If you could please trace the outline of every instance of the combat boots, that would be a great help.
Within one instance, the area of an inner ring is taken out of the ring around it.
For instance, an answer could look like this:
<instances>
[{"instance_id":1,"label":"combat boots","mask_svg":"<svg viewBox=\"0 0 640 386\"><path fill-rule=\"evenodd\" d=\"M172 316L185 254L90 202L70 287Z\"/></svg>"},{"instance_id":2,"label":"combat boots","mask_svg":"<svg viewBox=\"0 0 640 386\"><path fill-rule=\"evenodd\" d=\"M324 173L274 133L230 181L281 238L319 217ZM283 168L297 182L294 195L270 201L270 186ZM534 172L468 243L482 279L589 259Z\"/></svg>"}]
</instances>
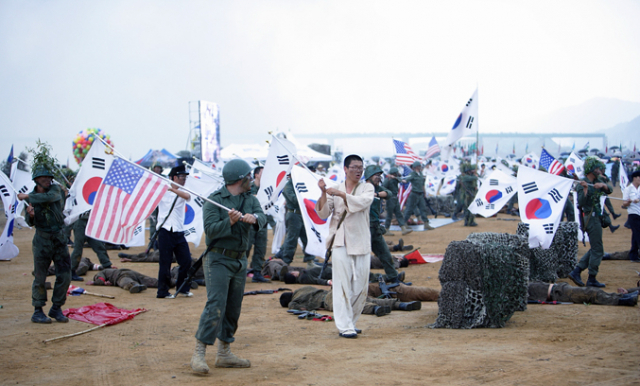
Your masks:
<instances>
[{"instance_id":1,"label":"combat boots","mask_svg":"<svg viewBox=\"0 0 640 386\"><path fill-rule=\"evenodd\" d=\"M569 278L577 285L581 287L584 287L585 285L580 276L580 275L582 271L579 267L576 266L573 271L568 274Z\"/></svg>"},{"instance_id":2,"label":"combat boots","mask_svg":"<svg viewBox=\"0 0 640 386\"><path fill-rule=\"evenodd\" d=\"M32 322L37 323L52 323L52 320L45 315L41 307L36 307L33 315L31 319Z\"/></svg>"},{"instance_id":3,"label":"combat boots","mask_svg":"<svg viewBox=\"0 0 640 386\"><path fill-rule=\"evenodd\" d=\"M206 374L209 372L209 368L206 362L205 356L206 352L206 345L202 342L196 339L196 344L194 353L191 360L191 367L194 372L202 374Z\"/></svg>"},{"instance_id":4,"label":"combat boots","mask_svg":"<svg viewBox=\"0 0 640 386\"><path fill-rule=\"evenodd\" d=\"M618 301L618 305L623 306L634 306L637 304L638 300L638 290L627 294L624 294Z\"/></svg>"},{"instance_id":5,"label":"combat boots","mask_svg":"<svg viewBox=\"0 0 640 386\"><path fill-rule=\"evenodd\" d=\"M75 270L72 270L71 273L71 281L83 281L84 279L82 277L78 276Z\"/></svg>"},{"instance_id":6,"label":"combat boots","mask_svg":"<svg viewBox=\"0 0 640 386\"><path fill-rule=\"evenodd\" d=\"M222 368L249 368L251 365L249 360L239 358L233 354L230 350L230 344L219 340L218 343L218 350L215 365L215 367Z\"/></svg>"},{"instance_id":7,"label":"combat boots","mask_svg":"<svg viewBox=\"0 0 640 386\"><path fill-rule=\"evenodd\" d=\"M53 318L58 322L66 323L70 320L65 316L64 315L60 307L60 306L54 304L51 308L48 314L49 317Z\"/></svg>"},{"instance_id":8,"label":"combat boots","mask_svg":"<svg viewBox=\"0 0 640 386\"><path fill-rule=\"evenodd\" d=\"M603 283L598 282L595 275L589 275L586 285L590 287L603 288L607 286Z\"/></svg>"},{"instance_id":9,"label":"combat boots","mask_svg":"<svg viewBox=\"0 0 640 386\"><path fill-rule=\"evenodd\" d=\"M411 302L401 302L397 304L399 310L406 311L420 310L421 308L421 302L417 301L413 301Z\"/></svg>"},{"instance_id":10,"label":"combat boots","mask_svg":"<svg viewBox=\"0 0 640 386\"><path fill-rule=\"evenodd\" d=\"M401 225L402 234L403 236L408 234L412 232L413 230L408 228L407 225L403 225L402 227Z\"/></svg>"}]
</instances>

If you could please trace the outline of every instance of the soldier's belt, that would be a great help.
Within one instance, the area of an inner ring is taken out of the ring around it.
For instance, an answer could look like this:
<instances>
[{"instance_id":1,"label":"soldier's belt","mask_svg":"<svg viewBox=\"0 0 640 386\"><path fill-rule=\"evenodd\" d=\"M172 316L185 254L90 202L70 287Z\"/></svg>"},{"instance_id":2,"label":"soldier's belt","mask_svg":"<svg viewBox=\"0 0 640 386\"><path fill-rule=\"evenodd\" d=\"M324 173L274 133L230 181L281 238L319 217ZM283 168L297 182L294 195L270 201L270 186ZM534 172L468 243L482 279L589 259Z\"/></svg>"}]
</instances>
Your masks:
<instances>
[{"instance_id":1,"label":"soldier's belt","mask_svg":"<svg viewBox=\"0 0 640 386\"><path fill-rule=\"evenodd\" d=\"M36 229L36 233L41 237L48 240L55 238L59 235L60 231L56 232L48 232L41 230Z\"/></svg>"},{"instance_id":2,"label":"soldier's belt","mask_svg":"<svg viewBox=\"0 0 640 386\"><path fill-rule=\"evenodd\" d=\"M215 247L211 249L212 252L224 255L225 256L236 259L240 259L244 256L245 252L246 251L237 251L228 249L218 248Z\"/></svg>"},{"instance_id":3,"label":"soldier's belt","mask_svg":"<svg viewBox=\"0 0 640 386\"><path fill-rule=\"evenodd\" d=\"M294 213L299 213L297 214L301 213L299 209L295 209L291 210L292 209L287 209L287 212Z\"/></svg>"}]
</instances>

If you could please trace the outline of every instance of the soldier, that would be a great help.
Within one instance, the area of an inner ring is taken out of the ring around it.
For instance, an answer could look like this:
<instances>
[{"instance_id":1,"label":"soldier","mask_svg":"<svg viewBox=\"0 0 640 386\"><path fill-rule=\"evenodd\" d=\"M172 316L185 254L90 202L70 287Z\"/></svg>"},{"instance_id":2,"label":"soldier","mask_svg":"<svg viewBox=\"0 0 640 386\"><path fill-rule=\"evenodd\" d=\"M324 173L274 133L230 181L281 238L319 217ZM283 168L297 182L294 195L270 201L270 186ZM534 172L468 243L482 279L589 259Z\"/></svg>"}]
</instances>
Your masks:
<instances>
[{"instance_id":1,"label":"soldier","mask_svg":"<svg viewBox=\"0 0 640 386\"><path fill-rule=\"evenodd\" d=\"M602 182L606 184L611 185L611 181L606 174L606 167L604 163L598 161L598 167L599 171L598 182ZM604 223L608 224L608 228L609 228L612 234L621 226L619 225L615 225L611 224L611 219L609 218L609 214L605 211L603 214ZM623 214L617 214L614 209L610 200L607 197L605 200L605 206L612 216L613 216L614 220L621 216Z\"/></svg>"},{"instance_id":2,"label":"soldier","mask_svg":"<svg viewBox=\"0 0 640 386\"><path fill-rule=\"evenodd\" d=\"M590 244L590 248L580 260L574 270L569 274L569 278L577 285L583 287L585 285L580 276L581 272L588 268L589 270L589 277L586 285L596 287L605 287L605 284L601 283L596 280L600 264L604 254L602 238L602 209L600 203L600 197L606 193L611 193L613 188L609 185L603 182L598 182L599 171L597 158L592 157L586 157L584 164L584 170L585 176L580 182L582 189L577 188L578 198L578 205L580 209L582 220L581 224L584 231L588 233Z\"/></svg>"},{"instance_id":3,"label":"soldier","mask_svg":"<svg viewBox=\"0 0 640 386\"><path fill-rule=\"evenodd\" d=\"M305 252L308 240L296 194L291 177L283 189L282 193L285 198L286 206L286 215L285 219L286 231L285 240L275 257L283 260L288 264L292 263L298 244L298 238L302 240L304 256L303 261L307 263L310 269L314 264L315 257Z\"/></svg>"},{"instance_id":4,"label":"soldier","mask_svg":"<svg viewBox=\"0 0 640 386\"><path fill-rule=\"evenodd\" d=\"M271 281L267 279L260 273L264 264L267 247L267 234L268 230L266 226L257 231L252 227L249 230L249 247L247 251L247 256L249 256L252 245L253 247L254 253L251 260L251 266L253 273L252 282L258 282L267 283ZM251 193L256 197L260 186L260 181L263 168L262 166L258 166L253 170L254 180L251 186Z\"/></svg>"},{"instance_id":5,"label":"soldier","mask_svg":"<svg viewBox=\"0 0 640 386\"><path fill-rule=\"evenodd\" d=\"M65 195L63 189L58 185L52 185L53 175L51 168L45 165L38 165L33 168L32 178L36 185L30 194L18 193L18 199L28 202L26 222L37 229L33 239L34 271L35 277L32 286L32 305L36 308L31 320L35 323L51 323L51 319L46 316L42 309L46 305L47 295L45 288L46 275L51 262L54 262L56 269L56 279L53 291L52 300L53 304L48 315L60 322L68 322L68 318L63 315L61 308L66 303L66 295L71 276L70 259L66 243L67 241L63 232L64 222L63 210L65 201Z\"/></svg>"},{"instance_id":6,"label":"soldier","mask_svg":"<svg viewBox=\"0 0 640 386\"><path fill-rule=\"evenodd\" d=\"M464 197L465 213L465 221L464 226L469 226L473 227L477 226L475 219L475 215L469 211L468 207L473 202L478 190L477 182L478 184L478 178L476 175L476 169L475 165L465 164L462 167L461 188L462 196Z\"/></svg>"},{"instance_id":7,"label":"soldier","mask_svg":"<svg viewBox=\"0 0 640 386\"><path fill-rule=\"evenodd\" d=\"M371 243L371 250L378 258L382 263L389 282L393 283L398 282L398 272L394 266L393 260L388 247L383 237L383 232L381 229L379 216L381 208L381 198L387 200L391 194L390 191L380 187L380 183L382 170L378 165L368 165L365 170L364 175L366 182L371 183L374 187L374 200L370 207L369 219L370 223Z\"/></svg>"},{"instance_id":8,"label":"soldier","mask_svg":"<svg viewBox=\"0 0 640 386\"><path fill-rule=\"evenodd\" d=\"M636 306L638 298L638 292L616 293L607 293L600 289L591 287L583 288L574 287L566 283L561 282L553 284L537 282L528 284L528 302L551 302L555 301L562 302L570 302L580 304L585 303L599 305L603 305Z\"/></svg>"},{"instance_id":9,"label":"soldier","mask_svg":"<svg viewBox=\"0 0 640 386\"><path fill-rule=\"evenodd\" d=\"M424 230L433 230L434 228L429 225L429 221L427 217L427 210L426 199L424 189L426 179L422 174L422 164L416 160L412 165L412 173L401 182L410 182L412 187L407 202L404 214L404 218L408 221L413 213L415 212L417 206L420 212L420 215L424 224Z\"/></svg>"},{"instance_id":10,"label":"soldier","mask_svg":"<svg viewBox=\"0 0 640 386\"><path fill-rule=\"evenodd\" d=\"M390 232L389 232L393 216L395 216L402 231L402 235L407 235L413 231L407 227L406 222L402 213L398 199L398 187L400 174L398 168L394 166L390 168L389 173L384 180L383 187L390 192L389 196L386 203L386 207L387 213L385 221L385 226L388 236L395 236Z\"/></svg>"},{"instance_id":11,"label":"soldier","mask_svg":"<svg viewBox=\"0 0 640 386\"><path fill-rule=\"evenodd\" d=\"M149 240L151 240L153 236L156 231L158 214L158 208L157 206L149 217L150 228ZM162 175L163 167L156 162L151 166L151 170L158 175ZM150 247L157 250L157 241Z\"/></svg>"},{"instance_id":12,"label":"soldier","mask_svg":"<svg viewBox=\"0 0 640 386\"><path fill-rule=\"evenodd\" d=\"M112 264L106 251L106 247L104 242L91 238L85 235L88 219L91 211L89 210L81 215L73 225L74 237L74 247L71 256L71 281L84 281L77 273L78 266L82 257L85 240L97 255L101 265L105 268L110 268Z\"/></svg>"},{"instance_id":13,"label":"soldier","mask_svg":"<svg viewBox=\"0 0 640 386\"><path fill-rule=\"evenodd\" d=\"M100 285L109 286L116 285L123 289L128 291L131 293L139 293L149 288L157 288L158 284L158 280L154 278L129 269L104 269L94 276L93 281L86 282L89 285Z\"/></svg>"},{"instance_id":14,"label":"soldier","mask_svg":"<svg viewBox=\"0 0 640 386\"><path fill-rule=\"evenodd\" d=\"M250 361L235 356L230 350L238 324L245 287L247 263L246 253L249 240L249 228L253 227L257 231L266 226L266 218L256 197L251 194L251 167L242 159L233 159L225 165L222 172L225 185L210 195L209 199L229 208L229 212L207 201L203 209L204 229L207 245L212 250L204 257L203 264L207 286L207 301L201 316L196 337L196 346L191 362L192 370L197 373L206 374L210 370L205 359L206 345L213 345L217 337L219 341L215 367L250 368Z\"/></svg>"}]
</instances>

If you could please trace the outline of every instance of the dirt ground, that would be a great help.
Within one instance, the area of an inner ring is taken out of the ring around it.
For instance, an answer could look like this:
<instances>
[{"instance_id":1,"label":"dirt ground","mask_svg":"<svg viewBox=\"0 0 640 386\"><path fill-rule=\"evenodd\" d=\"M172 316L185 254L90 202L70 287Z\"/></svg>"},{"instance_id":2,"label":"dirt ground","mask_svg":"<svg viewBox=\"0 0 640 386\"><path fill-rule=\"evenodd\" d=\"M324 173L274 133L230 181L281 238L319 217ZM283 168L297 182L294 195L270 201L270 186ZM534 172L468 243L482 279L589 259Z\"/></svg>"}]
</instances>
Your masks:
<instances>
[{"instance_id":1,"label":"dirt ground","mask_svg":"<svg viewBox=\"0 0 640 386\"><path fill-rule=\"evenodd\" d=\"M423 303L422 310L410 312L395 311L383 317L363 315L357 326L364 331L355 341L339 338L333 322L298 320L278 304L279 294L250 296L245 299L233 351L253 363L250 369L215 369L215 348L210 346L207 356L211 371L206 377L191 374L189 364L195 341L194 336L206 297L204 287L194 290L193 298L156 299L154 289L133 295L117 287L83 287L87 290L116 296L110 303L122 308L147 308L148 312L138 315L135 319L79 336L47 344L43 340L88 329L91 325L75 321L42 325L29 322L32 311L30 292L32 277L31 230L17 230L14 237L21 254L10 262L0 262L0 353L1 357L0 384L50 384L75 386L98 385L180 385L184 384L269 385L434 385L640 385L640 308L584 305L530 305L526 311L516 313L503 329L448 330L427 328L437 319L438 303ZM478 218L478 228L466 228L459 222L426 232L415 232L404 238L406 243L421 247L421 252L443 254L450 241L464 239L471 232L516 232L517 217L501 214L496 218ZM608 291L636 285L640 265L627 261L603 261L598 279L606 283ZM407 282L439 289L438 273L441 263L409 266L406 270ZM632 232L621 226L615 235L604 229L605 251L628 250ZM120 263L116 251L109 251L115 266L130 268L152 276L157 275L157 263ZM74 308L104 301L100 298L83 295L68 298L65 308ZM248 281L245 290L274 289L285 286L280 282L258 284ZM620 209L620 201L613 201L616 210L625 214L613 223L623 225L627 212ZM203 243L191 253L198 257L204 249ZM92 250L85 249L85 256L98 261ZM129 253L142 252L143 247L129 249ZM580 244L579 257L588 250ZM293 265L302 265L300 254ZM613 196L621 197L619 187ZM84 280L91 280L91 270Z\"/></svg>"}]
</instances>

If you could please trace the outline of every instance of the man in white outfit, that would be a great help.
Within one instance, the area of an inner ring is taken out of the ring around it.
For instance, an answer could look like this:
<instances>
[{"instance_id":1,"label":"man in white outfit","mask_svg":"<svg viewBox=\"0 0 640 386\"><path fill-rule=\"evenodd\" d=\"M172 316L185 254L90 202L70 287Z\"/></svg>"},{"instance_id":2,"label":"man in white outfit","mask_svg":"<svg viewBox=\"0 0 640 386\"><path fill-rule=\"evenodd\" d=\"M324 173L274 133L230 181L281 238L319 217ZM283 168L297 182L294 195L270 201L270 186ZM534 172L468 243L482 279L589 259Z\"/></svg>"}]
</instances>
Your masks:
<instances>
[{"instance_id":1,"label":"man in white outfit","mask_svg":"<svg viewBox=\"0 0 640 386\"><path fill-rule=\"evenodd\" d=\"M360 330L356 328L356 323L363 310L366 301L370 266L370 255L371 251L369 223L369 208L374 198L374 188L372 184L360 181L363 174L363 159L356 155L350 155L344 159L344 168L346 180L336 188L327 188L323 180L319 180L318 185L322 191L321 196L314 207L320 218L326 218L332 213L329 240L333 238L332 255L334 320L340 336L346 338L356 338ZM338 227L344 213L346 213L342 224ZM331 249L330 240L326 247Z\"/></svg>"}]
</instances>

